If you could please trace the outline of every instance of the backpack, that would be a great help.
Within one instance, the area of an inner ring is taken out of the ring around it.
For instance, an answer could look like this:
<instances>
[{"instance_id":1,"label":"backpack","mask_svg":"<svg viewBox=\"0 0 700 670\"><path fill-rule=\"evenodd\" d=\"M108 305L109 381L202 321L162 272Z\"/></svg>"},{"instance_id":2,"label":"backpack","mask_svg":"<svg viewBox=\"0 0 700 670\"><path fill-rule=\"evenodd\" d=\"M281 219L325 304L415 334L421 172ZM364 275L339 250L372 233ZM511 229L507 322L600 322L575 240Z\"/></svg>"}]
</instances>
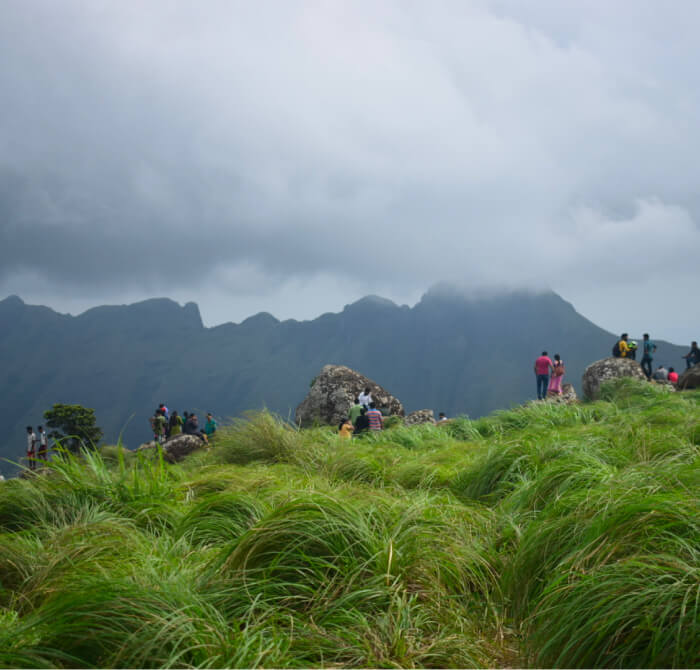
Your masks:
<instances>
[{"instance_id":1,"label":"backpack","mask_svg":"<svg viewBox=\"0 0 700 670\"><path fill-rule=\"evenodd\" d=\"M613 347L612 352L612 356L618 358L616 357L621 357L620 344L619 340L618 340Z\"/></svg>"}]
</instances>

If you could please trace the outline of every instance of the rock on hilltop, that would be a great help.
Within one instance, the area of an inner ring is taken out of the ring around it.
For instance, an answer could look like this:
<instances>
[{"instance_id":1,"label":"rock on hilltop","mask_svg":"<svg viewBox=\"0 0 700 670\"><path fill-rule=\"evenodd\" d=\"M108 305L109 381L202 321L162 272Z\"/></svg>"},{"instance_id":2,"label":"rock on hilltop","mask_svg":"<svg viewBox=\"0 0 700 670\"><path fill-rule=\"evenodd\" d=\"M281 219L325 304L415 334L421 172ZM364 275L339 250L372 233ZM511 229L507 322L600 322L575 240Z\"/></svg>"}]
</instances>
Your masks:
<instances>
[{"instance_id":1,"label":"rock on hilltop","mask_svg":"<svg viewBox=\"0 0 700 670\"><path fill-rule=\"evenodd\" d=\"M307 396L296 409L295 418L297 424L306 427L316 423L336 425L347 416L356 396L360 394L366 386L370 388L372 397L378 408L386 415L405 416L404 408L400 401L374 381L347 367L335 365L325 365L315 379Z\"/></svg>"},{"instance_id":2,"label":"rock on hilltop","mask_svg":"<svg viewBox=\"0 0 700 670\"><path fill-rule=\"evenodd\" d=\"M639 363L633 360L622 358L610 357L594 362L585 369L582 380L582 385L584 396L590 400L594 400L598 398L602 383L609 380L624 377L629 377L646 380L646 378Z\"/></svg>"}]
</instances>

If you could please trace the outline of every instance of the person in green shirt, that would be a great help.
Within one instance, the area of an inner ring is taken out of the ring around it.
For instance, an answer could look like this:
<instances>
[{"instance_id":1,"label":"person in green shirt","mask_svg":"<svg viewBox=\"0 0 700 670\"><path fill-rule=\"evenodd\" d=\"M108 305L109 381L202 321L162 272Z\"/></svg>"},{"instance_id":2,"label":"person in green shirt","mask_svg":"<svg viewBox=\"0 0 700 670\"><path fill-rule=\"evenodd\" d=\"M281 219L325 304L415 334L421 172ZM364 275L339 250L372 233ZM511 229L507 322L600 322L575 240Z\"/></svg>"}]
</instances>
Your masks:
<instances>
[{"instance_id":1,"label":"person in green shirt","mask_svg":"<svg viewBox=\"0 0 700 670\"><path fill-rule=\"evenodd\" d=\"M357 418L360 414L364 406L360 404L358 396L357 398L356 396L354 404L350 409L348 413L349 419L353 426L355 426Z\"/></svg>"},{"instance_id":2,"label":"person in green shirt","mask_svg":"<svg viewBox=\"0 0 700 670\"><path fill-rule=\"evenodd\" d=\"M169 422L170 433L170 437L181 434L182 430L183 423L183 419L178 415L177 411L173 410L171 414Z\"/></svg>"},{"instance_id":3,"label":"person in green shirt","mask_svg":"<svg viewBox=\"0 0 700 670\"><path fill-rule=\"evenodd\" d=\"M211 413L207 413L206 417L207 419L205 426L204 431L208 438L211 439L214 435L217 429L217 424L213 417Z\"/></svg>"}]
</instances>

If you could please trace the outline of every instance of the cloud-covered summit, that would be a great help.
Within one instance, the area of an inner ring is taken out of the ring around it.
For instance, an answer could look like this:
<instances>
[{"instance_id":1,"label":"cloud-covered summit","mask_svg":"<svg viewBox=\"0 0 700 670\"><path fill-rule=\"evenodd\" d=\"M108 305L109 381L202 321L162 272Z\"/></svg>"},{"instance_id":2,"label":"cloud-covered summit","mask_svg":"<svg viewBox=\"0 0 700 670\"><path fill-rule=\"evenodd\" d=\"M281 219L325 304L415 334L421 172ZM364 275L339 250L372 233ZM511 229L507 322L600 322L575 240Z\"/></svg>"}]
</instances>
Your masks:
<instances>
[{"instance_id":1,"label":"cloud-covered summit","mask_svg":"<svg viewBox=\"0 0 700 670\"><path fill-rule=\"evenodd\" d=\"M409 303L439 279L476 285L551 286L597 322L614 330L653 330L670 339L689 339L698 325L687 309L687 288L699 282L700 200L695 182L700 151L699 49L696 32L700 8L695 2L618 4L535 2L350 3L338 2L245 3L241 2L37 3L6 0L0 24L0 89L5 93L0 128L0 290L76 311L91 305L161 295L198 302L208 323L239 319L265 308L279 317L307 318L371 292Z\"/></svg>"}]
</instances>

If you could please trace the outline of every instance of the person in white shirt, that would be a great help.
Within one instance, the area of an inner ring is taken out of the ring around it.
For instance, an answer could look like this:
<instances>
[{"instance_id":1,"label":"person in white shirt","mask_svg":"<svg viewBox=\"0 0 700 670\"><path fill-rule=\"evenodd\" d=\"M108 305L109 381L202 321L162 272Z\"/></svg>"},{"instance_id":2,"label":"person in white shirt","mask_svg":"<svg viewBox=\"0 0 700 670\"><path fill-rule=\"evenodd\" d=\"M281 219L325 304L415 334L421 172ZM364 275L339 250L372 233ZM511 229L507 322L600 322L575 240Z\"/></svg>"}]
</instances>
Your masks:
<instances>
[{"instance_id":1,"label":"person in white shirt","mask_svg":"<svg viewBox=\"0 0 700 670\"><path fill-rule=\"evenodd\" d=\"M37 439L35 434L31 426L27 426L27 457L29 464L29 468L33 471L36 467L36 443Z\"/></svg>"},{"instance_id":2,"label":"person in white shirt","mask_svg":"<svg viewBox=\"0 0 700 670\"><path fill-rule=\"evenodd\" d=\"M366 410L370 408L369 407L372 402L371 389L368 387L366 387L363 392L358 395L359 404L364 406Z\"/></svg>"},{"instance_id":3,"label":"person in white shirt","mask_svg":"<svg viewBox=\"0 0 700 670\"><path fill-rule=\"evenodd\" d=\"M48 458L48 441L46 432L43 426L38 426L39 436L39 447L37 455L38 459L45 462Z\"/></svg>"}]
</instances>

